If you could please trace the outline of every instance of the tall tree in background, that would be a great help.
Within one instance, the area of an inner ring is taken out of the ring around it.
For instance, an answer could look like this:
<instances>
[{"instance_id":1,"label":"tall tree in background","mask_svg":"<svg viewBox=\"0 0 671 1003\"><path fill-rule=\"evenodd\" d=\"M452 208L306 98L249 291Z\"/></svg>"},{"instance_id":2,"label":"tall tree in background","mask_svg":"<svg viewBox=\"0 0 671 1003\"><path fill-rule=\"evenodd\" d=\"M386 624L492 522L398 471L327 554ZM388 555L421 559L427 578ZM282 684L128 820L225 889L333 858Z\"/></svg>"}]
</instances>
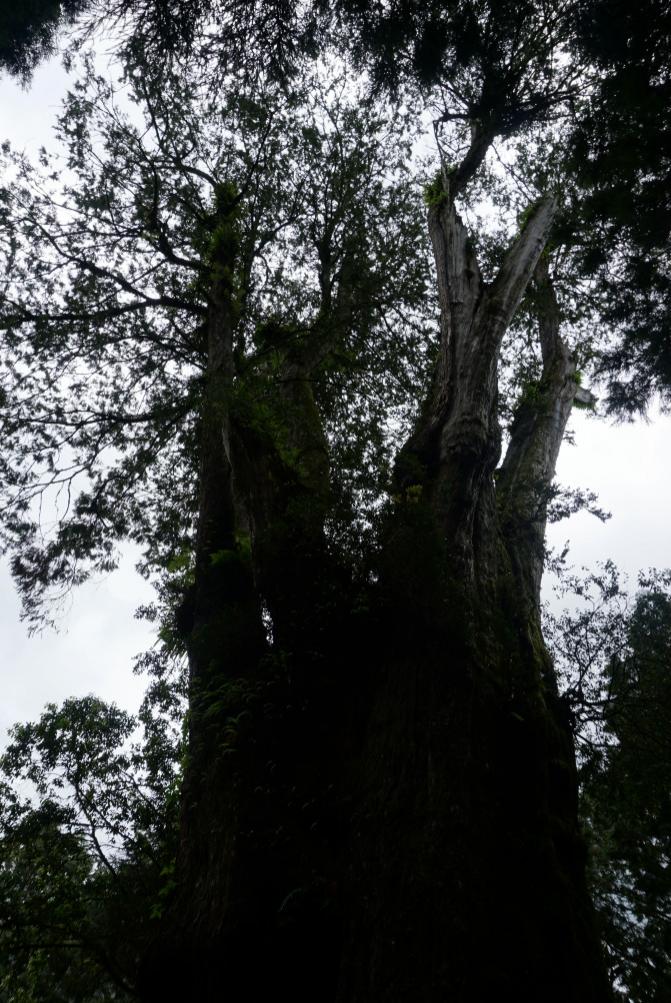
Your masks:
<instances>
[{"instance_id":1,"label":"tall tree in background","mask_svg":"<svg viewBox=\"0 0 671 1003\"><path fill-rule=\"evenodd\" d=\"M579 608L547 621L547 627L566 699L574 716L579 752L583 809L591 851L590 870L611 979L619 1000L662 1001L670 990L669 938L671 891L669 880L671 845L668 792L671 774L671 758L669 754L671 634L670 574L656 571L639 574L639 592L632 602L617 570L609 563L583 580L569 577L564 584L579 601Z\"/></svg>"},{"instance_id":2,"label":"tall tree in background","mask_svg":"<svg viewBox=\"0 0 671 1003\"><path fill-rule=\"evenodd\" d=\"M668 594L657 588L640 594L627 625L627 646L620 656L612 659L605 674L612 697L606 709L605 723L609 740L607 751L588 776L586 787L594 829L604 836L597 901L607 919L608 960L616 983L624 984L636 1000L662 1001L671 989L671 967L669 955L669 935L671 919L671 888L669 884L669 865L671 857L671 823L668 792L671 763L670 732L671 603Z\"/></svg>"},{"instance_id":3,"label":"tall tree in background","mask_svg":"<svg viewBox=\"0 0 671 1003\"><path fill-rule=\"evenodd\" d=\"M91 696L48 706L38 722L15 726L0 761L0 879L0 999L5 1003L31 1003L38 1000L133 1000L139 958L151 937L153 916L159 917L172 880L178 801L177 764L179 757L179 684L167 688L155 679L137 719ZM142 740L133 734L142 722Z\"/></svg>"},{"instance_id":4,"label":"tall tree in background","mask_svg":"<svg viewBox=\"0 0 671 1003\"><path fill-rule=\"evenodd\" d=\"M671 361L669 263L671 235L671 132L666 111L671 99L671 12L667 5L650 0L634 10L624 2L584 4L582 45L589 60L596 64L598 82L590 91L570 143L578 194L576 234L579 272L593 275L593 292L599 297L601 318L618 333L600 359L599 369L608 376L608 408L612 413L628 415L643 411L655 395L667 402L671 380Z\"/></svg>"},{"instance_id":5,"label":"tall tree in background","mask_svg":"<svg viewBox=\"0 0 671 1003\"><path fill-rule=\"evenodd\" d=\"M68 210L47 197L18 160L19 183L2 198L8 277L1 315L8 341L5 483L12 505L6 526L29 611L44 586L77 579L89 558L106 567L114 539L128 535L146 544L149 565L182 570L169 628L190 659L189 749L185 767L175 897L144 969L144 998L219 997L223 990L261 998L282 987L300 999L482 999L507 989L521 1000L606 1000L610 996L586 890L571 731L542 638L538 606L544 531L558 450L574 399L590 402L559 324L568 311L559 294L576 271L575 215L559 150L599 79L577 29L577 5L406 4L374 12L352 1L338 6L360 60L369 60L375 86L433 107L442 163L426 194L440 321L435 343L413 335L426 307L422 245L402 154L408 119L385 124L370 98L357 113L344 95L315 108L302 57L319 33L319 17L299 24L290 10L247 5L239 18L224 3L221 33L205 31L205 52L240 54L240 30L250 24L276 57L264 78L255 54L216 73L230 119L222 144L211 89L181 83L177 71L153 83L146 64L136 66L134 98L144 104L150 142L110 113L103 165L88 128L97 106L82 90L64 123L83 195L68 192ZM73 481L60 459L71 451L88 483L46 547L30 541L30 502L47 484ZM498 385L504 339L523 328L529 350L502 464ZM469 235L457 207L472 207L483 193L493 194L502 216L521 209L518 227ZM522 205L490 167L493 148L523 146L509 167L528 195ZM385 482L385 426L404 428L407 435ZM109 445L122 452L110 467Z\"/></svg>"},{"instance_id":6,"label":"tall tree in background","mask_svg":"<svg viewBox=\"0 0 671 1003\"><path fill-rule=\"evenodd\" d=\"M194 686L181 858L182 888L177 894L172 928L147 969L146 993L159 998L180 971L169 960L186 953L182 990L214 997L220 984L215 959L226 956L229 985L262 997L280 983L300 998L368 999L479 998L510 987L521 999L607 999L608 991L584 883L584 854L577 827L575 771L569 734L540 634L538 603L545 513L557 452L577 386L574 363L559 334L559 312L544 252L557 205L553 193L543 193L528 209L526 221L485 281L456 207L497 136L509 136L567 100L573 81L551 62L556 27L537 19L534 47L511 68L510 23L493 20L490 37L479 46L477 19L464 27L476 35L474 46L440 81L441 116L456 154L427 192L440 307L439 346L431 383L414 428L397 458L390 502L382 518L371 574L347 568L329 540L327 466L305 462L324 439L309 397L309 371L287 354L282 364L295 394L283 404L283 426L258 438L258 424L232 406L225 408L224 440L232 486L219 484L212 497L243 497L243 510L219 511L226 559L212 563L210 541L197 567L189 641ZM520 401L506 458L494 483L500 451L496 374L502 340L533 278L542 369L533 391ZM241 526L251 525L251 566L244 576L235 540ZM271 658L263 654L260 629L265 604L272 626ZM300 466L292 471L277 431L291 443ZM263 972L254 964L259 952L267 962Z\"/></svg>"}]
</instances>

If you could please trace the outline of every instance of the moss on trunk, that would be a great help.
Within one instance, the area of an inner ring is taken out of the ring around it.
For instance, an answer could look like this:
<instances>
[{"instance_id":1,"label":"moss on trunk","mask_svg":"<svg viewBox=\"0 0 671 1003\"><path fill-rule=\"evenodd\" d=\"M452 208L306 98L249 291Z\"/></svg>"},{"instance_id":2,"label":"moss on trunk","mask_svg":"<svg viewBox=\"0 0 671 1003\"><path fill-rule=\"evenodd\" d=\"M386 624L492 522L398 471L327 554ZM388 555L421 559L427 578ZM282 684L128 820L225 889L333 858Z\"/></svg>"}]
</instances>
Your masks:
<instances>
[{"instance_id":1,"label":"moss on trunk","mask_svg":"<svg viewBox=\"0 0 671 1003\"><path fill-rule=\"evenodd\" d=\"M552 220L553 200L536 203L492 286L484 287L466 232L447 193L429 208L441 307L441 345L431 394L397 464L395 501L388 511L375 574L359 579L331 553L324 528L329 509L327 449L309 379L324 353L279 357L281 380L261 371L238 381L222 423L230 476L203 482L202 513L217 512L223 521L217 540L249 529L252 545L246 556L230 541L214 561L206 532L196 578L196 610L189 639L193 677L190 755L185 777L181 850L174 903L144 969L143 999L260 1000L281 995L307 1003L404 1003L416 1000L467 1003L509 994L519 1002L604 1003L610 998L584 876L584 849L578 828L576 775L571 738L540 631L538 611L538 543L544 526L546 493L570 405L571 365L550 309L541 332L550 419L519 421L497 490L494 478L501 438L496 415L497 361L501 338L536 267ZM538 483L519 473L533 468Z\"/></svg>"}]
</instances>

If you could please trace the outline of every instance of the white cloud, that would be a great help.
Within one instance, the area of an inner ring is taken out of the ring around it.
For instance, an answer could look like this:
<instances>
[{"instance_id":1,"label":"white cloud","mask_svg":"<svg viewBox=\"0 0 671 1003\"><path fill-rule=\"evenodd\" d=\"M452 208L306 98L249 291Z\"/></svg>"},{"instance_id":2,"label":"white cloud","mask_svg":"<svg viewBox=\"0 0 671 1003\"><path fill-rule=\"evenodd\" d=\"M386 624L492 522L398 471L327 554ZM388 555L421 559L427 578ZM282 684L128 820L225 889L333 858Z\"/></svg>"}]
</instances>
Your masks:
<instances>
[{"instance_id":1,"label":"white cloud","mask_svg":"<svg viewBox=\"0 0 671 1003\"><path fill-rule=\"evenodd\" d=\"M671 567L671 465L668 460L671 443L671 417L654 413L649 423L639 421L629 424L617 424L592 418L584 412L575 412L570 422L575 433L576 445L563 444L558 463L557 480L564 485L590 489L598 493L600 507L612 513L612 519L602 524L594 517L584 512L549 527L548 543L560 550L567 539L570 543L569 562L577 567L592 567L598 562L610 558L635 581L637 570L649 567Z\"/></svg>"},{"instance_id":2,"label":"white cloud","mask_svg":"<svg viewBox=\"0 0 671 1003\"><path fill-rule=\"evenodd\" d=\"M151 646L155 635L150 625L133 617L138 604L151 600L152 590L133 569L135 555L128 549L119 570L102 579L87 583L73 593L59 622L58 632L49 629L29 638L25 625L19 621L19 603L10 574L4 565L0 571L0 745L4 739L7 727L18 721L35 719L46 702L59 702L71 696L83 696L90 692L133 711L137 710L144 690L144 680L132 673L133 657Z\"/></svg>"}]
</instances>

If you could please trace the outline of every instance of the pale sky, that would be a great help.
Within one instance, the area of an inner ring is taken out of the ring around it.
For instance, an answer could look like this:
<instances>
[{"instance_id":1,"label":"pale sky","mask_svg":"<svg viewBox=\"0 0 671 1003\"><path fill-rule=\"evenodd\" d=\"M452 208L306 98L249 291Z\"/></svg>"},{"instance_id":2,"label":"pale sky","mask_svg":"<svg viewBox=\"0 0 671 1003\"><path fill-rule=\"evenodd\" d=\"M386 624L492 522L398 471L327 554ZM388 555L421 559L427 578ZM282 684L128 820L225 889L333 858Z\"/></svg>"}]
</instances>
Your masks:
<instances>
[{"instance_id":1,"label":"pale sky","mask_svg":"<svg viewBox=\"0 0 671 1003\"><path fill-rule=\"evenodd\" d=\"M132 673L133 657L150 647L155 635L149 625L133 618L138 605L151 601L154 593L133 569L136 556L131 548L126 548L120 570L85 585L74 592L59 618L57 631L47 630L37 636L29 637L25 625L19 620L19 603L6 562L0 562L0 744L4 743L5 730L14 722L35 719L46 702L59 702L71 696L81 696L91 692L133 711L137 711L146 683ZM30 88L26 91L6 77L0 77L0 142L8 138L14 147L33 154L42 145L50 147L52 125L68 86L68 77L56 59L38 68Z\"/></svg>"},{"instance_id":2,"label":"pale sky","mask_svg":"<svg viewBox=\"0 0 671 1003\"><path fill-rule=\"evenodd\" d=\"M566 540L570 541L571 564L591 566L610 557L633 581L640 569L671 567L671 466L669 459L671 440L671 417L652 412L649 422L619 423L590 416L587 412L574 410L569 426L575 431L576 445L562 443L557 470L557 479L564 486L591 489L599 494L599 506L613 515L605 524L584 512L549 527L549 544L560 549Z\"/></svg>"},{"instance_id":3,"label":"pale sky","mask_svg":"<svg viewBox=\"0 0 671 1003\"><path fill-rule=\"evenodd\" d=\"M129 549L120 569L99 581L89 583L74 593L60 621L59 633L49 631L31 639L19 619L19 605L6 565L0 566L0 744L10 723L36 718L45 703L93 692L134 712L142 697L143 681L132 674L132 657L150 646L153 640L151 628L133 617L136 606L151 599L151 590L133 570L134 556ZM671 537L668 526L671 503L671 465L667 460L671 438L671 418L657 418L649 423L617 425L575 411L571 422L577 445L563 444L557 475L563 485L597 491L601 507L611 511L614 517L604 525L584 512L550 528L550 544L560 548L570 540L570 562L578 567L611 558L634 579L639 568L671 566ZM51 125L68 82L58 62L39 67L28 92L8 79L0 79L0 142L6 139L30 153L42 145L49 146Z\"/></svg>"}]
</instances>

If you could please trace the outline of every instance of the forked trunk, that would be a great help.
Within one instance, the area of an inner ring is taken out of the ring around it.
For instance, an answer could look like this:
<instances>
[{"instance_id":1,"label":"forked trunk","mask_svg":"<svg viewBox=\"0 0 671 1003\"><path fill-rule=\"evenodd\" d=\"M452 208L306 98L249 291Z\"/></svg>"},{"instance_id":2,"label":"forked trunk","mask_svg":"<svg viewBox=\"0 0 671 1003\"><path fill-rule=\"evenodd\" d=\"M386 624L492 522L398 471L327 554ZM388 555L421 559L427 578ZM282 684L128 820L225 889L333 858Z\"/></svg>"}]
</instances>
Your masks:
<instances>
[{"instance_id":1,"label":"forked trunk","mask_svg":"<svg viewBox=\"0 0 671 1003\"><path fill-rule=\"evenodd\" d=\"M145 967L144 999L263 1000L281 996L313 1003L470 1002L509 996L520 1003L603 1003L610 998L584 876L584 848L578 829L576 776L571 735L541 635L538 602L548 488L576 387L572 360L559 335L558 312L543 252L555 208L551 198L538 203L491 286L486 285L448 192L429 212L441 308L441 345L433 386L420 422L398 459L395 491L375 584L355 583L330 555L323 529L328 503L328 473L306 360L288 359L273 425L260 429L233 403L228 414L229 501L217 495L231 541L242 523L252 528L250 556L232 541L219 557L202 561L199 609L190 638L194 683L178 892L163 936ZM501 339L532 277L543 306L538 324L545 369L535 393L520 405L505 460L497 473L501 444L497 413L497 369ZM274 640L261 637L262 602Z\"/></svg>"}]
</instances>

